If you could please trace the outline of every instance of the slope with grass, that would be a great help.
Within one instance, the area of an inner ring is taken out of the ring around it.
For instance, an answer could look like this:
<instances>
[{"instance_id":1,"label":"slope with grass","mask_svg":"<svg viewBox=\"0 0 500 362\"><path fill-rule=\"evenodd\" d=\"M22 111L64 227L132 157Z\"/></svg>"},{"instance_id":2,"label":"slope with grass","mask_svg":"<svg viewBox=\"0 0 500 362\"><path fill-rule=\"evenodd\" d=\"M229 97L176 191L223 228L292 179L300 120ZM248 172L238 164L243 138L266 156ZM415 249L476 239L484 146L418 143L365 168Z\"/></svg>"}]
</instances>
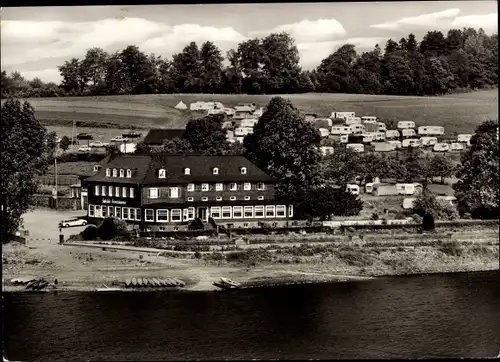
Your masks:
<instances>
[{"instance_id":1,"label":"slope with grass","mask_svg":"<svg viewBox=\"0 0 500 362\"><path fill-rule=\"evenodd\" d=\"M315 113L322 116L329 116L332 111L354 111L358 115L375 115L383 120L414 120L417 125L444 125L446 133L461 133L472 132L478 124L489 118L498 119L498 93L497 89L436 97L391 96L379 95L339 94L326 94L314 93L290 95L280 95L291 100L294 105L306 113ZM222 95L200 94L165 94L163 95L131 95L88 97L38 98L28 99L36 111L36 115L48 125L54 125L66 121L92 122L91 128L100 123L105 124L110 123L119 124L128 127L134 126L148 128L152 127L173 128L184 127L190 116L190 111L182 111L172 108L181 100L187 104L197 101L219 101L229 108L239 103L255 103L259 106L265 106L273 96L269 95Z\"/></svg>"}]
</instances>

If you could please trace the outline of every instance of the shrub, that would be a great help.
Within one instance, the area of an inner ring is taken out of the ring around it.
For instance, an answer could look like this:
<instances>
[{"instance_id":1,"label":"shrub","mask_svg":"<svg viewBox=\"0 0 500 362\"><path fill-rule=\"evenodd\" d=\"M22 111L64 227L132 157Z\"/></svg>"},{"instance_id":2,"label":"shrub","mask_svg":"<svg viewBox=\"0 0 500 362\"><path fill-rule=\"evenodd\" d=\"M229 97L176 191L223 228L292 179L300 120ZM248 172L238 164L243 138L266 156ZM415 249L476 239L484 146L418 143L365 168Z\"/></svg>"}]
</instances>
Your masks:
<instances>
[{"instance_id":1,"label":"shrub","mask_svg":"<svg viewBox=\"0 0 500 362\"><path fill-rule=\"evenodd\" d=\"M90 225L82 231L81 234L84 240L96 240L99 238L100 234L99 228L93 225Z\"/></svg>"},{"instance_id":2,"label":"shrub","mask_svg":"<svg viewBox=\"0 0 500 362\"><path fill-rule=\"evenodd\" d=\"M371 219L372 220L378 220L379 218L378 214L374 212L373 214L372 212Z\"/></svg>"},{"instance_id":3,"label":"shrub","mask_svg":"<svg viewBox=\"0 0 500 362\"><path fill-rule=\"evenodd\" d=\"M414 203L413 209L413 213L423 216L426 214L431 214L434 219L443 220L455 220L459 218L459 214L457 209L455 206L444 200L438 200L433 193L426 189L418 196Z\"/></svg>"},{"instance_id":4,"label":"shrub","mask_svg":"<svg viewBox=\"0 0 500 362\"><path fill-rule=\"evenodd\" d=\"M422 226L424 230L434 230L435 228L434 217L432 216L433 215L428 213L424 215L422 222Z\"/></svg>"},{"instance_id":5,"label":"shrub","mask_svg":"<svg viewBox=\"0 0 500 362\"><path fill-rule=\"evenodd\" d=\"M443 242L439 250L443 253L451 256L455 256L459 257L464 255L465 251L463 247L455 241L449 241L447 242Z\"/></svg>"},{"instance_id":6,"label":"shrub","mask_svg":"<svg viewBox=\"0 0 500 362\"><path fill-rule=\"evenodd\" d=\"M188 226L188 230L204 230L204 225L201 219L199 218L195 218Z\"/></svg>"},{"instance_id":7,"label":"shrub","mask_svg":"<svg viewBox=\"0 0 500 362\"><path fill-rule=\"evenodd\" d=\"M114 224L116 228L116 235L120 237L129 237L131 234L130 230L128 229L128 225L125 221L121 219L113 218Z\"/></svg>"}]
</instances>

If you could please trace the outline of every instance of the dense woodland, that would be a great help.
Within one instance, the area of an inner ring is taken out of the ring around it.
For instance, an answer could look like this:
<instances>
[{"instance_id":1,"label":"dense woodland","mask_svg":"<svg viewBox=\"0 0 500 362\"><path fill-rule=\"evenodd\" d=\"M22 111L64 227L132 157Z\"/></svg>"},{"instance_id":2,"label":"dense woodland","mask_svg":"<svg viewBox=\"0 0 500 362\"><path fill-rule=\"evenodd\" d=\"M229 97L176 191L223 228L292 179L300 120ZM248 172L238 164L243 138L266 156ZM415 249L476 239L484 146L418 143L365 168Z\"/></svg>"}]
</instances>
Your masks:
<instances>
[{"instance_id":1,"label":"dense woodland","mask_svg":"<svg viewBox=\"0 0 500 362\"><path fill-rule=\"evenodd\" d=\"M192 42L170 59L142 52L137 46L131 45L116 53L109 54L99 48L89 49L83 58L71 58L58 68L63 79L61 84L45 83L39 79L25 80L18 71L9 75L3 70L1 74L1 97L31 97L136 94L189 93L260 94L286 94L312 92L353 93L399 95L438 95L460 90L486 88L498 85L498 34L488 35L481 29L451 29L446 35L439 31L429 31L419 43L412 33L396 42L390 38L383 50L377 45L372 51L358 54L354 45L345 44L323 60L315 70L303 70L299 64L299 53L293 38L288 33L275 33L263 38L256 38L240 43L237 48L227 51L226 58L214 43L208 41L200 45Z\"/></svg>"}]
</instances>

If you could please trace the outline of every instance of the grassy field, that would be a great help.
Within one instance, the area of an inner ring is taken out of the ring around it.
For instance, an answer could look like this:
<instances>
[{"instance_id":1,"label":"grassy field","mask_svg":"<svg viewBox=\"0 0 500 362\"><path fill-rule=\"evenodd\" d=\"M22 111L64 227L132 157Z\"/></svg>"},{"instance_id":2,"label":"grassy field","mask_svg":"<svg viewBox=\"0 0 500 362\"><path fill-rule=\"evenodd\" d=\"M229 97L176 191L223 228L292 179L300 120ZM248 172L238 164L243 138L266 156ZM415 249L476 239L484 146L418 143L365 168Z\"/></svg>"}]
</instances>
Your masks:
<instances>
[{"instance_id":1,"label":"grassy field","mask_svg":"<svg viewBox=\"0 0 500 362\"><path fill-rule=\"evenodd\" d=\"M375 115L383 120L414 120L417 125L444 125L446 133L469 133L484 120L489 118L498 119L498 90L491 90L435 97L415 97L344 94L322 94L314 93L282 96L291 100L296 107L307 113L315 113L322 116L329 116L332 111L355 111L357 115ZM265 106L273 95L221 95L199 94L166 94L164 95L133 95L89 97L35 98L29 100L34 107L38 118L54 122L75 121L123 124L127 126L174 128L184 127L190 116L190 111L180 111L172 108L181 100L187 104L200 100L220 101L226 106L231 107L242 102L253 102L260 106Z\"/></svg>"}]
</instances>

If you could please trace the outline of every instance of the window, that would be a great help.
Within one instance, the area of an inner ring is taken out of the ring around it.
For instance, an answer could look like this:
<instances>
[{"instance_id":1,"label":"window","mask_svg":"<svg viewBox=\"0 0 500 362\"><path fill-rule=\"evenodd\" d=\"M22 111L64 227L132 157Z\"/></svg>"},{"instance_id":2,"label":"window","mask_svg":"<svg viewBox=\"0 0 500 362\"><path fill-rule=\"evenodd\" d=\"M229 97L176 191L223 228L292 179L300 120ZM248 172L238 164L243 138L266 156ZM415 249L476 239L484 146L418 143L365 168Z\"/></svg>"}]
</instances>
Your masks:
<instances>
[{"instance_id":1,"label":"window","mask_svg":"<svg viewBox=\"0 0 500 362\"><path fill-rule=\"evenodd\" d=\"M221 207L212 207L211 210L211 217L214 219L220 219L221 217Z\"/></svg>"},{"instance_id":2,"label":"window","mask_svg":"<svg viewBox=\"0 0 500 362\"><path fill-rule=\"evenodd\" d=\"M202 197L202 201L208 201L208 197Z\"/></svg>"},{"instance_id":3,"label":"window","mask_svg":"<svg viewBox=\"0 0 500 362\"><path fill-rule=\"evenodd\" d=\"M157 211L156 209L157 216L157 222L167 222L169 221L168 216L168 210L164 209L158 209Z\"/></svg>"},{"instance_id":4,"label":"window","mask_svg":"<svg viewBox=\"0 0 500 362\"><path fill-rule=\"evenodd\" d=\"M219 197L216 197L216 201L222 201L222 197L221 196L217 196Z\"/></svg>"},{"instance_id":5,"label":"window","mask_svg":"<svg viewBox=\"0 0 500 362\"><path fill-rule=\"evenodd\" d=\"M192 201L195 199L192 197L188 197L188 201Z\"/></svg>"},{"instance_id":6,"label":"window","mask_svg":"<svg viewBox=\"0 0 500 362\"><path fill-rule=\"evenodd\" d=\"M101 166L99 165L94 165L93 167L93 171L96 172L100 170Z\"/></svg>"},{"instance_id":7,"label":"window","mask_svg":"<svg viewBox=\"0 0 500 362\"><path fill-rule=\"evenodd\" d=\"M118 173L117 175L117 170L115 167L112 171L112 173L113 177L117 177Z\"/></svg>"},{"instance_id":8,"label":"window","mask_svg":"<svg viewBox=\"0 0 500 362\"><path fill-rule=\"evenodd\" d=\"M236 199L236 197L235 196L231 196L230 199L231 201L235 201Z\"/></svg>"},{"instance_id":9,"label":"window","mask_svg":"<svg viewBox=\"0 0 500 362\"><path fill-rule=\"evenodd\" d=\"M127 176L125 177L130 178L132 177L132 171L131 169L127 169L126 174Z\"/></svg>"},{"instance_id":10,"label":"window","mask_svg":"<svg viewBox=\"0 0 500 362\"><path fill-rule=\"evenodd\" d=\"M190 168L185 168L184 171L185 176L186 175L190 175Z\"/></svg>"},{"instance_id":11,"label":"window","mask_svg":"<svg viewBox=\"0 0 500 362\"><path fill-rule=\"evenodd\" d=\"M102 196L106 196L107 187L106 186L102 186L101 189Z\"/></svg>"},{"instance_id":12,"label":"window","mask_svg":"<svg viewBox=\"0 0 500 362\"><path fill-rule=\"evenodd\" d=\"M264 217L264 206L255 206L255 212L254 216L255 218L259 218Z\"/></svg>"},{"instance_id":13,"label":"window","mask_svg":"<svg viewBox=\"0 0 500 362\"><path fill-rule=\"evenodd\" d=\"M232 215L232 207L230 206L223 206L222 209L222 218L225 219L230 219Z\"/></svg>"},{"instance_id":14,"label":"window","mask_svg":"<svg viewBox=\"0 0 500 362\"><path fill-rule=\"evenodd\" d=\"M248 223L244 223L243 226L244 228L248 228L249 224Z\"/></svg>"},{"instance_id":15,"label":"window","mask_svg":"<svg viewBox=\"0 0 500 362\"><path fill-rule=\"evenodd\" d=\"M154 210L152 209L145 209L145 221L154 222Z\"/></svg>"},{"instance_id":16,"label":"window","mask_svg":"<svg viewBox=\"0 0 500 362\"><path fill-rule=\"evenodd\" d=\"M119 172L120 176L120 177L124 177L124 170L122 169L121 168Z\"/></svg>"},{"instance_id":17,"label":"window","mask_svg":"<svg viewBox=\"0 0 500 362\"><path fill-rule=\"evenodd\" d=\"M95 209L94 205L89 205L89 208L88 215L92 217L95 215Z\"/></svg>"},{"instance_id":18,"label":"window","mask_svg":"<svg viewBox=\"0 0 500 362\"><path fill-rule=\"evenodd\" d=\"M194 219L194 215L195 211L194 207L189 207L188 210L188 220L192 220Z\"/></svg>"},{"instance_id":19,"label":"window","mask_svg":"<svg viewBox=\"0 0 500 362\"><path fill-rule=\"evenodd\" d=\"M166 227L162 226L160 226L159 229L159 231L166 231Z\"/></svg>"},{"instance_id":20,"label":"window","mask_svg":"<svg viewBox=\"0 0 500 362\"><path fill-rule=\"evenodd\" d=\"M213 168L213 170L212 170L214 175L218 175L219 173L219 169L217 168Z\"/></svg>"},{"instance_id":21,"label":"window","mask_svg":"<svg viewBox=\"0 0 500 362\"><path fill-rule=\"evenodd\" d=\"M245 206L244 209L244 217L247 218L252 218L254 215L254 210L253 206Z\"/></svg>"},{"instance_id":22,"label":"window","mask_svg":"<svg viewBox=\"0 0 500 362\"><path fill-rule=\"evenodd\" d=\"M123 218L124 220L128 220L129 218L129 208L124 207L122 212Z\"/></svg>"},{"instance_id":23,"label":"window","mask_svg":"<svg viewBox=\"0 0 500 362\"><path fill-rule=\"evenodd\" d=\"M267 205L266 208L266 217L271 218L275 217L275 206L271 205Z\"/></svg>"},{"instance_id":24,"label":"window","mask_svg":"<svg viewBox=\"0 0 500 362\"><path fill-rule=\"evenodd\" d=\"M193 192L195 189L195 185L191 183L187 185L187 191L189 192Z\"/></svg>"},{"instance_id":25,"label":"window","mask_svg":"<svg viewBox=\"0 0 500 362\"><path fill-rule=\"evenodd\" d=\"M113 195L113 186L109 186L108 189L108 196L112 197Z\"/></svg>"},{"instance_id":26,"label":"window","mask_svg":"<svg viewBox=\"0 0 500 362\"><path fill-rule=\"evenodd\" d=\"M111 176L111 169L110 168L106 168L106 176L109 177Z\"/></svg>"},{"instance_id":27,"label":"window","mask_svg":"<svg viewBox=\"0 0 500 362\"><path fill-rule=\"evenodd\" d=\"M242 218L243 216L243 207L239 206L234 206L233 209L233 218Z\"/></svg>"},{"instance_id":28,"label":"window","mask_svg":"<svg viewBox=\"0 0 500 362\"><path fill-rule=\"evenodd\" d=\"M264 200L264 197L262 196L258 196L258 200Z\"/></svg>"},{"instance_id":29,"label":"window","mask_svg":"<svg viewBox=\"0 0 500 362\"><path fill-rule=\"evenodd\" d=\"M95 207L95 217L102 217L101 206L97 205Z\"/></svg>"},{"instance_id":30,"label":"window","mask_svg":"<svg viewBox=\"0 0 500 362\"><path fill-rule=\"evenodd\" d=\"M172 198L179 198L179 188L177 187L173 187L169 189L169 197Z\"/></svg>"},{"instance_id":31,"label":"window","mask_svg":"<svg viewBox=\"0 0 500 362\"><path fill-rule=\"evenodd\" d=\"M209 191L209 184L205 183L203 183L202 186L202 191Z\"/></svg>"},{"instance_id":32,"label":"window","mask_svg":"<svg viewBox=\"0 0 500 362\"><path fill-rule=\"evenodd\" d=\"M265 187L264 183L258 183L257 185L257 189L260 190L264 190L265 188Z\"/></svg>"},{"instance_id":33,"label":"window","mask_svg":"<svg viewBox=\"0 0 500 362\"><path fill-rule=\"evenodd\" d=\"M240 170L241 174L246 174L247 172L247 168L245 167L241 167Z\"/></svg>"},{"instance_id":34,"label":"window","mask_svg":"<svg viewBox=\"0 0 500 362\"><path fill-rule=\"evenodd\" d=\"M134 188L131 187L129 190L130 195L129 193L130 198L134 198L135 194L134 196L134 190L135 192Z\"/></svg>"},{"instance_id":35,"label":"window","mask_svg":"<svg viewBox=\"0 0 500 362\"><path fill-rule=\"evenodd\" d=\"M187 208L182 210L183 216L183 221L187 221L188 219L188 210Z\"/></svg>"},{"instance_id":36,"label":"window","mask_svg":"<svg viewBox=\"0 0 500 362\"><path fill-rule=\"evenodd\" d=\"M96 185L95 188L95 195L98 196L99 196L99 193L100 189L98 185Z\"/></svg>"},{"instance_id":37,"label":"window","mask_svg":"<svg viewBox=\"0 0 500 362\"><path fill-rule=\"evenodd\" d=\"M106 218L108 214L107 215L108 208L106 206L102 206L102 217L105 218Z\"/></svg>"},{"instance_id":38,"label":"window","mask_svg":"<svg viewBox=\"0 0 500 362\"><path fill-rule=\"evenodd\" d=\"M127 187L122 187L122 197L125 197L123 198L127 197Z\"/></svg>"},{"instance_id":39,"label":"window","mask_svg":"<svg viewBox=\"0 0 500 362\"><path fill-rule=\"evenodd\" d=\"M244 183L244 190L249 191L247 190L251 190L251 183Z\"/></svg>"},{"instance_id":40,"label":"window","mask_svg":"<svg viewBox=\"0 0 500 362\"><path fill-rule=\"evenodd\" d=\"M166 170L164 169L160 169L158 172L158 178L166 178Z\"/></svg>"},{"instance_id":41,"label":"window","mask_svg":"<svg viewBox=\"0 0 500 362\"><path fill-rule=\"evenodd\" d=\"M246 196L245 195L244 200L250 200L250 196Z\"/></svg>"},{"instance_id":42,"label":"window","mask_svg":"<svg viewBox=\"0 0 500 362\"><path fill-rule=\"evenodd\" d=\"M121 207L115 207L115 216L119 219L121 219Z\"/></svg>"},{"instance_id":43,"label":"window","mask_svg":"<svg viewBox=\"0 0 500 362\"><path fill-rule=\"evenodd\" d=\"M289 205L289 217L293 217L293 205Z\"/></svg>"},{"instance_id":44,"label":"window","mask_svg":"<svg viewBox=\"0 0 500 362\"><path fill-rule=\"evenodd\" d=\"M108 215L109 217L113 217L114 215L114 207L112 206L108 206Z\"/></svg>"},{"instance_id":45,"label":"window","mask_svg":"<svg viewBox=\"0 0 500 362\"><path fill-rule=\"evenodd\" d=\"M230 186L230 191L236 191L237 189L237 184L235 183L231 183Z\"/></svg>"},{"instance_id":46,"label":"window","mask_svg":"<svg viewBox=\"0 0 500 362\"><path fill-rule=\"evenodd\" d=\"M120 187L115 187L115 197L119 197L120 195Z\"/></svg>"},{"instance_id":47,"label":"window","mask_svg":"<svg viewBox=\"0 0 500 362\"><path fill-rule=\"evenodd\" d=\"M136 210L136 216L135 220L137 221L140 221L141 219L141 210L142 209L138 208L134 210Z\"/></svg>"},{"instance_id":48,"label":"window","mask_svg":"<svg viewBox=\"0 0 500 362\"><path fill-rule=\"evenodd\" d=\"M216 191L223 191L223 184L221 183L217 183L216 186Z\"/></svg>"},{"instance_id":49,"label":"window","mask_svg":"<svg viewBox=\"0 0 500 362\"><path fill-rule=\"evenodd\" d=\"M150 188L149 191L149 198L152 199L157 199L158 197L158 188Z\"/></svg>"},{"instance_id":50,"label":"window","mask_svg":"<svg viewBox=\"0 0 500 362\"><path fill-rule=\"evenodd\" d=\"M171 210L171 221L173 222L177 222L182 221L181 216L181 209L175 209Z\"/></svg>"},{"instance_id":51,"label":"window","mask_svg":"<svg viewBox=\"0 0 500 362\"><path fill-rule=\"evenodd\" d=\"M279 217L285 217L286 215L286 207L283 205L280 205L276 206L276 216Z\"/></svg>"}]
</instances>

